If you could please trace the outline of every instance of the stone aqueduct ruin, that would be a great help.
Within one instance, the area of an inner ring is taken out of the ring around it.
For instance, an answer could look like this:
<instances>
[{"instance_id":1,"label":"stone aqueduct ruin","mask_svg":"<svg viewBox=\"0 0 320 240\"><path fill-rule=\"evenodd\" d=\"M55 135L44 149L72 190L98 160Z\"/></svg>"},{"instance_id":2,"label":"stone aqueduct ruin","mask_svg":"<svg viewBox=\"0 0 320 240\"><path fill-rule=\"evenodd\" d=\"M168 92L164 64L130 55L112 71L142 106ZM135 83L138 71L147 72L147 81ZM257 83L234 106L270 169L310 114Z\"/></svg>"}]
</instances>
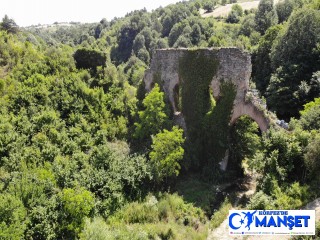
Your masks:
<instances>
[{"instance_id":1,"label":"stone aqueduct ruin","mask_svg":"<svg viewBox=\"0 0 320 240\"><path fill-rule=\"evenodd\" d=\"M241 115L247 115L253 119L258 125L261 131L266 131L269 127L269 119L265 116L264 111L257 103L257 97L254 99L248 98L247 94L250 90L249 85L249 81L252 69L250 54L243 52L236 48L221 48L217 49L200 49L196 50L180 49L167 49L157 50L153 56L150 68L146 71L144 79L146 90L150 91L154 85L156 74L161 79L157 79L157 81L161 86L171 104L175 114L175 120L177 124L186 129L183 113L180 113L177 108L177 104L175 101L175 88L179 85L181 78L179 75L179 60L185 56L188 51L196 51L200 54L203 54L207 57L217 60L219 64L216 73L212 78L210 86L214 97L216 101L219 101L220 95L220 83L223 81L231 81L236 88L236 92L230 124L233 124Z\"/></svg>"}]
</instances>

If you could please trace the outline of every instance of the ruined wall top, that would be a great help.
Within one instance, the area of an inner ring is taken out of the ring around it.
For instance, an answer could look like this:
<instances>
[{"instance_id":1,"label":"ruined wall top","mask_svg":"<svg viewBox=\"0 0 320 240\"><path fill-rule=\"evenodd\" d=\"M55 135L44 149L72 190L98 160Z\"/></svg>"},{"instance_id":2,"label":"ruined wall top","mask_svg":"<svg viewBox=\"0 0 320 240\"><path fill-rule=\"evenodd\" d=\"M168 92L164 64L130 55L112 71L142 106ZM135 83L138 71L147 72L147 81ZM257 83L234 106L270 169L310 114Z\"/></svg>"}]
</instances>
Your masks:
<instances>
[{"instance_id":1,"label":"ruined wall top","mask_svg":"<svg viewBox=\"0 0 320 240\"><path fill-rule=\"evenodd\" d=\"M237 48L217 48L195 49L189 49L184 48L180 49L161 49L156 51L153 55L150 67L145 73L144 79L146 91L150 91L155 83L160 84L172 106L174 113L181 114L176 107L174 92L175 87L179 85L181 78L179 75L179 67L180 59L187 56L188 51L194 51L194 53L204 55L210 59L215 59L218 63L218 68L211 81L210 86L214 97L217 101L220 96L220 84L224 81L231 81L236 88L236 94L234 102L234 110L232 114L232 122L236 120L239 116L244 114L248 115L258 123L261 130L265 130L269 127L269 122L265 117L262 111L257 108L254 103L246 101L246 95L249 90L249 81L252 70L251 58L250 54ZM182 120L183 120L183 115L179 115Z\"/></svg>"},{"instance_id":2,"label":"ruined wall top","mask_svg":"<svg viewBox=\"0 0 320 240\"><path fill-rule=\"evenodd\" d=\"M249 53L244 52L237 48L214 48L198 49L196 50L183 48L181 49L161 49L156 51L153 56L150 67L146 72L144 80L148 91L152 88L155 75L160 75L157 77L161 78L160 84L162 85L164 90L171 101L170 91L179 81L179 59L185 55L189 51L196 51L209 57L215 59L219 62L218 70L212 80L211 86L213 90L213 94L215 98L219 98L220 88L220 81L232 81L237 88L237 98L242 98L247 90L249 89L249 81L252 69L251 61L251 57Z\"/></svg>"}]
</instances>

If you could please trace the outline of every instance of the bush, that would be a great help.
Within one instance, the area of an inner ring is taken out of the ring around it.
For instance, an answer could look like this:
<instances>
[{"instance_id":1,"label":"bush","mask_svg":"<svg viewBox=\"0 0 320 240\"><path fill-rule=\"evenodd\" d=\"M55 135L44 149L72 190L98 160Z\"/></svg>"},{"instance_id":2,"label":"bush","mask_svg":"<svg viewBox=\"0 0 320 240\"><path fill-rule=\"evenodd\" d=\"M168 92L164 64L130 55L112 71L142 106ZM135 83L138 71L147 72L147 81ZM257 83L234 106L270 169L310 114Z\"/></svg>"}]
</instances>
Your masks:
<instances>
[{"instance_id":1,"label":"bush","mask_svg":"<svg viewBox=\"0 0 320 240\"><path fill-rule=\"evenodd\" d=\"M195 207L191 204L185 203L183 199L176 194L168 194L167 193L159 195L159 200L154 196L150 195L142 202L136 202L130 203L117 212L116 214L108 218L108 226L111 232L112 239L165 239L205 239L207 234L206 219L203 211L199 208ZM86 225L94 227L90 222ZM97 229L101 224L99 223Z\"/></svg>"},{"instance_id":2,"label":"bush","mask_svg":"<svg viewBox=\"0 0 320 240\"><path fill-rule=\"evenodd\" d=\"M213 1L207 0L209 1L206 1L203 5L203 9L207 11L208 12L212 12L214 8L214 4Z\"/></svg>"},{"instance_id":3,"label":"bush","mask_svg":"<svg viewBox=\"0 0 320 240\"><path fill-rule=\"evenodd\" d=\"M265 192L259 191L250 199L248 206L247 205L248 209L255 210L261 210L272 209L273 207L272 198L264 193Z\"/></svg>"},{"instance_id":4,"label":"bush","mask_svg":"<svg viewBox=\"0 0 320 240\"><path fill-rule=\"evenodd\" d=\"M275 198L274 203L276 209L297 209L301 207L307 203L310 197L309 187L307 186L301 186L297 181L286 188L285 189L281 189L277 184L274 184L274 187L272 195Z\"/></svg>"},{"instance_id":5,"label":"bush","mask_svg":"<svg viewBox=\"0 0 320 240\"><path fill-rule=\"evenodd\" d=\"M23 239L23 234L26 228L26 210L23 205L21 201L12 195L0 193L0 239Z\"/></svg>"},{"instance_id":6,"label":"bush","mask_svg":"<svg viewBox=\"0 0 320 240\"><path fill-rule=\"evenodd\" d=\"M85 220L85 224L83 229L80 235L80 239L83 240L103 240L112 239L111 232L106 223L102 218L98 217L97 217L93 219L92 220L88 219Z\"/></svg>"},{"instance_id":7,"label":"bush","mask_svg":"<svg viewBox=\"0 0 320 240\"><path fill-rule=\"evenodd\" d=\"M83 49L78 49L74 54L73 56L76 63L76 67L79 69L91 69L96 70L98 66L105 66L106 64L106 57L104 53L94 50L93 50L82 48Z\"/></svg>"},{"instance_id":8,"label":"bush","mask_svg":"<svg viewBox=\"0 0 320 240\"><path fill-rule=\"evenodd\" d=\"M134 203L130 203L123 208L117 215L116 213L116 218L126 224L132 224L137 223L141 224L146 223L155 223L159 221L158 213L158 209L156 206L148 204L147 202L143 203L133 202Z\"/></svg>"}]
</instances>

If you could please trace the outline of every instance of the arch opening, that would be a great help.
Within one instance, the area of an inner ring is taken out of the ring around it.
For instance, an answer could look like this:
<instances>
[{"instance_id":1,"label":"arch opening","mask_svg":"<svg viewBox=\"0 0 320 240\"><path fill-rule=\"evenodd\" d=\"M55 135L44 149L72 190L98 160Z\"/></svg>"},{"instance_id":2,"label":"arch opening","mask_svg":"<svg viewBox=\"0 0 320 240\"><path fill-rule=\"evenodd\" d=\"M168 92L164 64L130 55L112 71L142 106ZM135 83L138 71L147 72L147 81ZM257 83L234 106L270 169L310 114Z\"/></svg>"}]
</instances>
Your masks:
<instances>
[{"instance_id":1,"label":"arch opening","mask_svg":"<svg viewBox=\"0 0 320 240\"><path fill-rule=\"evenodd\" d=\"M262 135L258 125L249 115L243 115L238 118L231 127L229 137L229 152L227 168L226 170L233 176L238 178L243 177L249 172L248 167L251 163L250 161L254 156L256 152L261 146L261 139Z\"/></svg>"},{"instance_id":2,"label":"arch opening","mask_svg":"<svg viewBox=\"0 0 320 240\"><path fill-rule=\"evenodd\" d=\"M230 123L230 125L233 125L240 117L245 115L250 117L251 119L257 123L262 133L268 130L269 126L269 122L265 115L263 110L258 108L258 107L251 102L241 102L234 105L233 111Z\"/></svg>"}]
</instances>

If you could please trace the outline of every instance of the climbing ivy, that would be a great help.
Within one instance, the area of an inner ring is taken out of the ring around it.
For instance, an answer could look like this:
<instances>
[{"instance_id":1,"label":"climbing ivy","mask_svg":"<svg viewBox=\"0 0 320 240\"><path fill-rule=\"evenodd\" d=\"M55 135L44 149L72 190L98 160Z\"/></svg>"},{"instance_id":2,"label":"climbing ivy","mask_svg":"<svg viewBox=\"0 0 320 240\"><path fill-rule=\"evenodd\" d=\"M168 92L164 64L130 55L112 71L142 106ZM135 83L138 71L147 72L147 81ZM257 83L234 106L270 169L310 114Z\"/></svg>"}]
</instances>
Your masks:
<instances>
[{"instance_id":1,"label":"climbing ivy","mask_svg":"<svg viewBox=\"0 0 320 240\"><path fill-rule=\"evenodd\" d=\"M189 50L179 60L179 66L180 84L179 88L182 110L187 126L187 146L185 167L191 167L194 169L210 169L210 175L212 176L213 171L218 162L222 159L228 146L228 136L230 119L236 92L234 85L230 82L222 82L220 88L221 96L216 106L211 95L209 85L217 71L220 62L210 54L210 56L206 55L205 50Z\"/></svg>"},{"instance_id":2,"label":"climbing ivy","mask_svg":"<svg viewBox=\"0 0 320 240\"><path fill-rule=\"evenodd\" d=\"M205 127L204 136L206 140L205 144L206 150L206 155L208 168L204 169L213 171L217 168L219 163L225 155L226 150L229 148L229 141L230 125L231 115L233 107L233 103L236 95L236 89L233 83L229 81L220 83L220 98L215 108L210 112L206 115L205 122Z\"/></svg>"},{"instance_id":3,"label":"climbing ivy","mask_svg":"<svg viewBox=\"0 0 320 240\"><path fill-rule=\"evenodd\" d=\"M212 110L209 87L210 83L218 68L219 63L218 60L206 55L204 50L189 50L179 60L180 89L181 97L181 103L182 111L184 115L188 131L187 132L188 138L187 145L191 145L186 148L190 150L186 153L189 166L194 168L198 168L202 165L201 161L205 158L203 154L205 149L203 148L205 139L203 135L204 131L204 118L207 113Z\"/></svg>"}]
</instances>

